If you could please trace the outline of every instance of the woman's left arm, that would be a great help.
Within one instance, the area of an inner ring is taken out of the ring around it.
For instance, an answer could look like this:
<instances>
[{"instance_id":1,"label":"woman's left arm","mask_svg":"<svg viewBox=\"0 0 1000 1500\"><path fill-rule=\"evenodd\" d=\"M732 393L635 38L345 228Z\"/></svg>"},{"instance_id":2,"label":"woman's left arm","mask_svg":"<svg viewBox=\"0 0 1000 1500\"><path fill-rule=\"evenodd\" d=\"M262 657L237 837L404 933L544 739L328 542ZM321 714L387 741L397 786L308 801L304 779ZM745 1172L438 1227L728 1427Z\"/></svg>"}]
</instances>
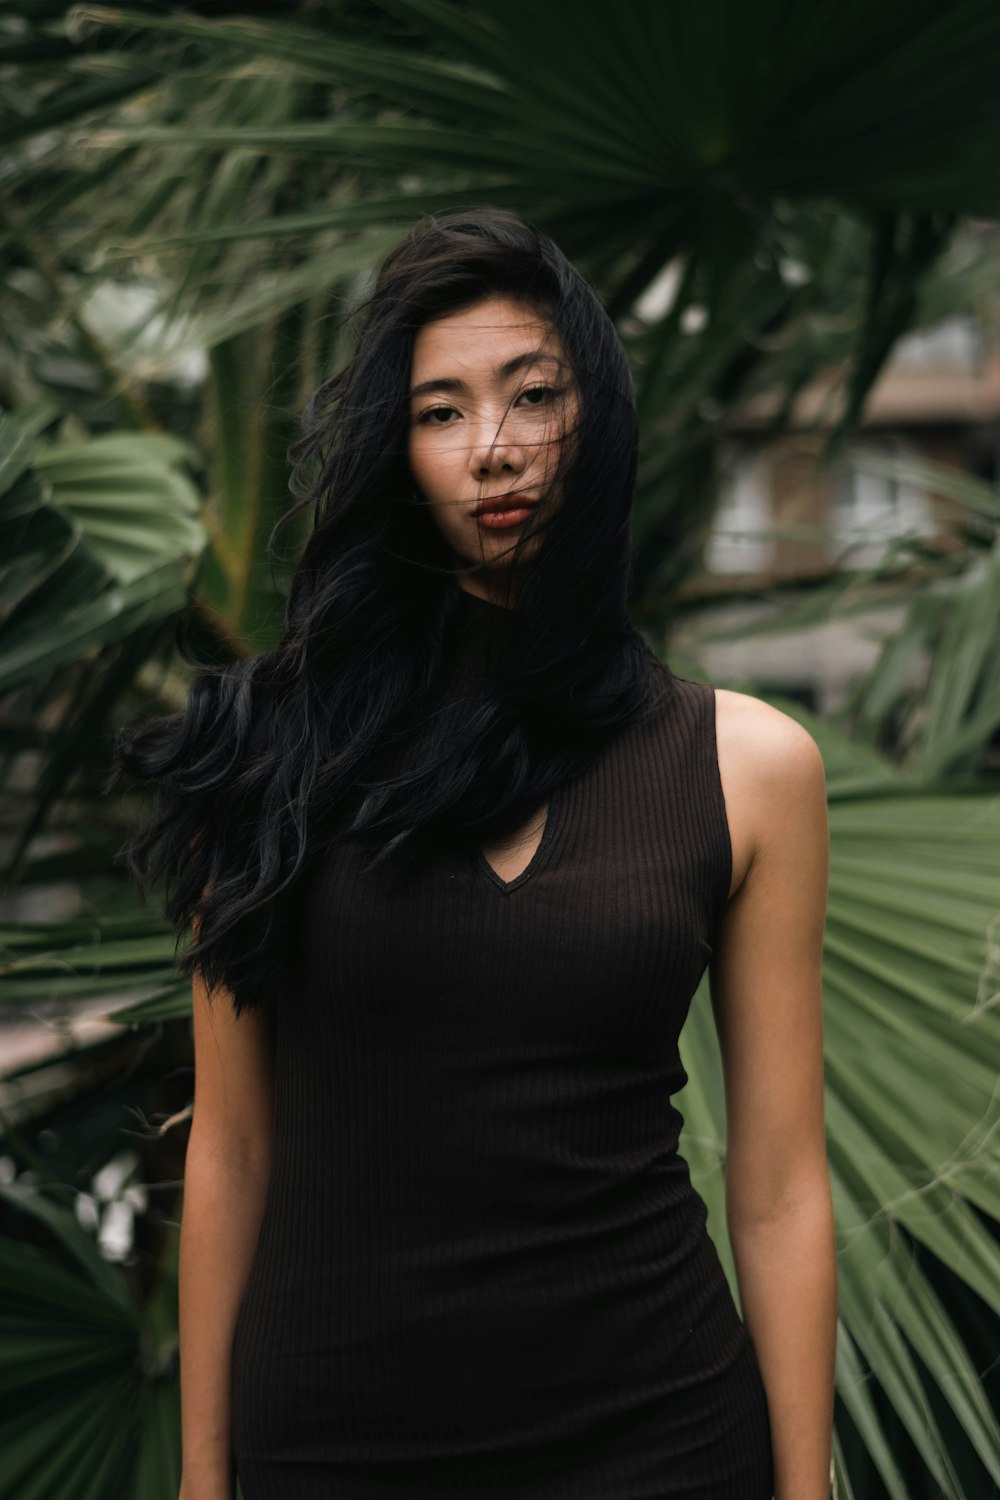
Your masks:
<instances>
[{"instance_id":1,"label":"woman's left arm","mask_svg":"<svg viewBox=\"0 0 1000 1500\"><path fill-rule=\"evenodd\" d=\"M833 1209L825 1146L822 993L822 947L828 888L829 841L824 767L817 744L802 726L762 701L746 699L742 707L738 789L751 837L752 856L747 873L725 910L710 973L712 1003L723 1061L727 1113L726 1211L744 1318L756 1352L767 1395L774 1462L775 1500L829 1500L837 1310L837 1275Z\"/></svg>"}]
</instances>

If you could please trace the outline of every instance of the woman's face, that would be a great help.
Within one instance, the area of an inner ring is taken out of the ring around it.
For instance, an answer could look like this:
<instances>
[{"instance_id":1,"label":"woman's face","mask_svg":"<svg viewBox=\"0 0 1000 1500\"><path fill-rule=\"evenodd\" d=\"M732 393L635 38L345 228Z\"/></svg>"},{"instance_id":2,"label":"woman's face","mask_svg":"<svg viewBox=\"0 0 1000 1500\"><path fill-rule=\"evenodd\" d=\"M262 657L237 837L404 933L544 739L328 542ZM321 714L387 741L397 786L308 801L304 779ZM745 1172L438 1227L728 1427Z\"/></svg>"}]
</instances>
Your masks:
<instances>
[{"instance_id":1,"label":"woman's face","mask_svg":"<svg viewBox=\"0 0 1000 1500\"><path fill-rule=\"evenodd\" d=\"M430 322L417 331L413 349L408 448L411 474L434 522L457 561L462 587L485 598L500 590L500 577L510 565L513 547L539 501L546 500L546 510L558 504L559 492L550 493L563 445L579 414L579 401L572 369L558 334L536 308L510 297L492 296L474 305ZM503 496L508 516L476 512L483 501ZM544 540L541 533L531 536L520 551L520 561L531 557ZM462 565L474 565L477 571L462 577Z\"/></svg>"}]
</instances>

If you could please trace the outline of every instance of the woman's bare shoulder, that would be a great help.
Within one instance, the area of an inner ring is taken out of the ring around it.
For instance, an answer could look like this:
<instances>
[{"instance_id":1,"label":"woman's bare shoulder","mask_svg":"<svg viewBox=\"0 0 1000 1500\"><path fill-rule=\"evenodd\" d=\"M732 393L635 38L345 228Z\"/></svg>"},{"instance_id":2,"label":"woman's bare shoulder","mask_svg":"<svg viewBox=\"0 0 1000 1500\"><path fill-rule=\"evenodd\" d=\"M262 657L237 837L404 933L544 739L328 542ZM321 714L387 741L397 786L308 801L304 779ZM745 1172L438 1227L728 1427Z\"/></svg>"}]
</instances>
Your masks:
<instances>
[{"instance_id":1,"label":"woman's bare shoulder","mask_svg":"<svg viewBox=\"0 0 1000 1500\"><path fill-rule=\"evenodd\" d=\"M734 689L715 687L716 739L720 774L733 848L733 879L730 896L741 886L758 848L781 822L781 809L788 806L798 785L823 779L822 757L814 737L794 718L761 699Z\"/></svg>"}]
</instances>

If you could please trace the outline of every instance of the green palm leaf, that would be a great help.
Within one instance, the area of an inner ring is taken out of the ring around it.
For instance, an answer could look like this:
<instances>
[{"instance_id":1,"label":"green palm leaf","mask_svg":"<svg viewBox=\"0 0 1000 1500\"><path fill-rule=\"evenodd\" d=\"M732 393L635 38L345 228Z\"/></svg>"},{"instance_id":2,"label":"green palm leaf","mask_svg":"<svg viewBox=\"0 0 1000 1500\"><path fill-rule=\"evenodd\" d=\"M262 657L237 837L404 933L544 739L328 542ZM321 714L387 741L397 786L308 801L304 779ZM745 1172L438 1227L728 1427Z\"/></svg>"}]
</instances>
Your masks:
<instances>
[{"instance_id":1,"label":"green palm leaf","mask_svg":"<svg viewBox=\"0 0 1000 1500\"><path fill-rule=\"evenodd\" d=\"M0 692L6 692L81 660L88 651L114 644L177 613L183 605L191 561L205 545L195 492L178 468L188 449L175 439L153 434L111 436L42 449L36 434L52 418L52 408L44 402L0 419L0 534L6 558L5 609L0 618Z\"/></svg>"},{"instance_id":2,"label":"green palm leaf","mask_svg":"<svg viewBox=\"0 0 1000 1500\"><path fill-rule=\"evenodd\" d=\"M0 1200L42 1222L55 1236L59 1250L0 1237L0 1389L6 1398L0 1424L0 1492L28 1500L49 1500L56 1495L91 1500L129 1493L150 1500L176 1500L179 1472L176 1434L179 1411L175 1359L160 1367L149 1366L142 1351L143 1320L119 1270L104 1261L71 1212L36 1192L0 1186Z\"/></svg>"},{"instance_id":3,"label":"green palm leaf","mask_svg":"<svg viewBox=\"0 0 1000 1500\"><path fill-rule=\"evenodd\" d=\"M991 1219L1000 1218L1000 1151L996 1130L996 1080L1000 1066L1000 1016L988 1002L998 980L995 940L989 940L1000 909L1000 808L991 789L975 794L900 791L888 798L839 790L857 780L845 769L852 748L842 743L840 775L829 775L830 891L823 960L827 1140L838 1237L841 1347L853 1340L891 1402L943 1493L962 1500L944 1439L931 1420L914 1353L953 1411L994 1482L1000 1480L1000 1433L977 1372L944 1305L905 1249L905 1238L922 1243L1000 1315L1000 1282L995 1239L972 1206ZM678 1097L692 1154L693 1176L709 1207L710 1227L738 1295L734 1264L725 1229L724 1174L724 1094L707 986L702 987L683 1036L689 1082ZM865 1416L863 1384L856 1360L838 1357L838 1390L857 1419ZM868 1446L889 1495L905 1500L909 1492L883 1442Z\"/></svg>"}]
</instances>

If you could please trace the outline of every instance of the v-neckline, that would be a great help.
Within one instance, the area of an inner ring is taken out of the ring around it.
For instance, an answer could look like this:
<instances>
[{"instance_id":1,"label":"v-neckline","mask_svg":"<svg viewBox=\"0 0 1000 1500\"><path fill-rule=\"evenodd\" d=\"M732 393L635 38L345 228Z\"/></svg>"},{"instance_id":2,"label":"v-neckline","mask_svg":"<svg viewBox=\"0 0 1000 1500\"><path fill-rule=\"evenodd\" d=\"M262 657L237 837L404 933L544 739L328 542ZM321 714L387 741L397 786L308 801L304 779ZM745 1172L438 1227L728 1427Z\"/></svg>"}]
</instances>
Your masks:
<instances>
[{"instance_id":1,"label":"v-neckline","mask_svg":"<svg viewBox=\"0 0 1000 1500\"><path fill-rule=\"evenodd\" d=\"M561 809L562 786L557 786L549 795L546 819L539 844L526 867L510 881L504 881L487 859L481 848L476 849L472 856L472 863L477 872L486 877L492 887L505 896L512 894L534 877L550 858L557 830L558 815Z\"/></svg>"},{"instance_id":2,"label":"v-neckline","mask_svg":"<svg viewBox=\"0 0 1000 1500\"><path fill-rule=\"evenodd\" d=\"M502 660L510 637L509 632L513 624L513 611L498 603L461 589L461 596L457 607L461 628L456 647L460 674L464 671L477 675L490 650L498 649ZM539 843L526 867L511 880L504 880L489 862L481 847L470 851L469 861L474 873L481 878L485 877L491 888L505 897L514 894L530 881L544 868L551 856L559 828L562 787L555 787L549 796L547 814Z\"/></svg>"}]
</instances>

